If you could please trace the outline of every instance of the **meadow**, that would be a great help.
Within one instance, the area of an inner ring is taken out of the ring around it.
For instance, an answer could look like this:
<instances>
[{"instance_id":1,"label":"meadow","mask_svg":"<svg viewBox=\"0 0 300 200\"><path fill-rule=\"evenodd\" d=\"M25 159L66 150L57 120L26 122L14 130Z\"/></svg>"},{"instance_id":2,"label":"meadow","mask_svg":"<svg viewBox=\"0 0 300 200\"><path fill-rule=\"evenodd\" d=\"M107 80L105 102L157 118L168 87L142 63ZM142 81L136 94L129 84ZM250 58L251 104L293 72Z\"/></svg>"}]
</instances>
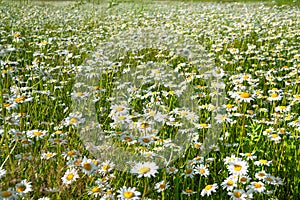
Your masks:
<instances>
[{"instance_id":1,"label":"meadow","mask_svg":"<svg viewBox=\"0 0 300 200\"><path fill-rule=\"evenodd\" d=\"M297 0L287 4L272 2L234 2L126 1L122 2L94 1L0 1L0 199L73 199L130 200L144 199L181 200L198 199L269 200L300 199L300 170L299 151L300 113L300 10Z\"/></svg>"}]
</instances>

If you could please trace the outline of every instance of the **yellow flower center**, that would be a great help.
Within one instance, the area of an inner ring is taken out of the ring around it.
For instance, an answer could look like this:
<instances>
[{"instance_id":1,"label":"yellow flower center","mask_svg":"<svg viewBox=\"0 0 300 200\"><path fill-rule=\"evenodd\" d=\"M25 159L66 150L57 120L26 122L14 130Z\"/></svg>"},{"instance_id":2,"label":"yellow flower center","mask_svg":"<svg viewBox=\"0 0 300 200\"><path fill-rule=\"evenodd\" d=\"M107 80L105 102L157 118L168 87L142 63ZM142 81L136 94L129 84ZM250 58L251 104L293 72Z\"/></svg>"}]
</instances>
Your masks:
<instances>
[{"instance_id":1,"label":"yellow flower center","mask_svg":"<svg viewBox=\"0 0 300 200\"><path fill-rule=\"evenodd\" d=\"M104 165L102 168L102 170L106 171L111 167L108 165Z\"/></svg>"},{"instance_id":2,"label":"yellow flower center","mask_svg":"<svg viewBox=\"0 0 300 200\"><path fill-rule=\"evenodd\" d=\"M208 127L208 124L202 123L204 124L200 124L200 126L205 128Z\"/></svg>"},{"instance_id":3,"label":"yellow flower center","mask_svg":"<svg viewBox=\"0 0 300 200\"><path fill-rule=\"evenodd\" d=\"M43 134L41 133L43 132L37 131L32 134L36 136L41 136Z\"/></svg>"},{"instance_id":4,"label":"yellow flower center","mask_svg":"<svg viewBox=\"0 0 300 200\"><path fill-rule=\"evenodd\" d=\"M203 169L201 169L199 170L200 174L204 174L205 172L205 170Z\"/></svg>"},{"instance_id":5,"label":"yellow flower center","mask_svg":"<svg viewBox=\"0 0 300 200\"><path fill-rule=\"evenodd\" d=\"M67 154L70 155L75 155L75 153L72 149L71 151L68 151Z\"/></svg>"},{"instance_id":6,"label":"yellow flower center","mask_svg":"<svg viewBox=\"0 0 300 200\"><path fill-rule=\"evenodd\" d=\"M1 196L5 198L5 197L9 197L13 194L12 193L8 191L3 191L5 192L2 192Z\"/></svg>"},{"instance_id":7,"label":"yellow flower center","mask_svg":"<svg viewBox=\"0 0 300 200\"><path fill-rule=\"evenodd\" d=\"M175 170L175 168L171 168L173 167L169 168L170 173L171 172L174 172Z\"/></svg>"},{"instance_id":8,"label":"yellow flower center","mask_svg":"<svg viewBox=\"0 0 300 200\"><path fill-rule=\"evenodd\" d=\"M74 174L68 174L66 178L68 181L72 180L74 178Z\"/></svg>"},{"instance_id":9,"label":"yellow flower center","mask_svg":"<svg viewBox=\"0 0 300 200\"><path fill-rule=\"evenodd\" d=\"M259 160L260 163L267 164L267 160Z\"/></svg>"},{"instance_id":10,"label":"yellow flower center","mask_svg":"<svg viewBox=\"0 0 300 200\"><path fill-rule=\"evenodd\" d=\"M192 168L187 168L186 170L186 174L188 174L192 173Z\"/></svg>"},{"instance_id":11,"label":"yellow flower center","mask_svg":"<svg viewBox=\"0 0 300 200\"><path fill-rule=\"evenodd\" d=\"M271 137L273 138L277 138L277 134L272 134Z\"/></svg>"},{"instance_id":12,"label":"yellow flower center","mask_svg":"<svg viewBox=\"0 0 300 200\"><path fill-rule=\"evenodd\" d=\"M142 141L146 143L149 143L151 141L147 138L143 138Z\"/></svg>"},{"instance_id":13,"label":"yellow flower center","mask_svg":"<svg viewBox=\"0 0 300 200\"><path fill-rule=\"evenodd\" d=\"M129 199L130 198L134 197L134 193L130 191L127 191L123 193L124 197Z\"/></svg>"},{"instance_id":14,"label":"yellow flower center","mask_svg":"<svg viewBox=\"0 0 300 200\"><path fill-rule=\"evenodd\" d=\"M229 180L227 183L228 186L232 186L234 184L233 180Z\"/></svg>"},{"instance_id":15,"label":"yellow flower center","mask_svg":"<svg viewBox=\"0 0 300 200\"><path fill-rule=\"evenodd\" d=\"M45 156L46 158L50 158L53 154L49 153L48 152Z\"/></svg>"},{"instance_id":16,"label":"yellow flower center","mask_svg":"<svg viewBox=\"0 0 300 200\"><path fill-rule=\"evenodd\" d=\"M133 140L129 137L125 137L124 139L128 142L131 142Z\"/></svg>"},{"instance_id":17,"label":"yellow flower center","mask_svg":"<svg viewBox=\"0 0 300 200\"><path fill-rule=\"evenodd\" d=\"M250 93L246 92L242 92L240 95L241 98L249 98L250 97Z\"/></svg>"},{"instance_id":18,"label":"yellow flower center","mask_svg":"<svg viewBox=\"0 0 300 200\"><path fill-rule=\"evenodd\" d=\"M246 182L247 180L247 178L245 177L243 177L239 180L242 182Z\"/></svg>"},{"instance_id":19,"label":"yellow flower center","mask_svg":"<svg viewBox=\"0 0 300 200\"><path fill-rule=\"evenodd\" d=\"M245 80L249 78L249 77L250 76L246 75L243 77Z\"/></svg>"},{"instance_id":20,"label":"yellow flower center","mask_svg":"<svg viewBox=\"0 0 300 200\"><path fill-rule=\"evenodd\" d=\"M233 106L232 104L228 104L227 103L226 108L230 109L234 107Z\"/></svg>"},{"instance_id":21,"label":"yellow flower center","mask_svg":"<svg viewBox=\"0 0 300 200\"><path fill-rule=\"evenodd\" d=\"M3 105L5 106L3 107L8 107L12 104L9 103L7 103Z\"/></svg>"},{"instance_id":22,"label":"yellow flower center","mask_svg":"<svg viewBox=\"0 0 300 200\"><path fill-rule=\"evenodd\" d=\"M26 187L22 185L23 186L20 186L16 188L17 192L21 192L25 191Z\"/></svg>"},{"instance_id":23,"label":"yellow flower center","mask_svg":"<svg viewBox=\"0 0 300 200\"><path fill-rule=\"evenodd\" d=\"M119 112L124 110L124 108L120 106L119 105L116 109L116 111L118 111Z\"/></svg>"},{"instance_id":24,"label":"yellow flower center","mask_svg":"<svg viewBox=\"0 0 300 200\"><path fill-rule=\"evenodd\" d=\"M84 169L89 170L93 169L92 168L91 164L89 163L84 163L83 165Z\"/></svg>"},{"instance_id":25,"label":"yellow flower center","mask_svg":"<svg viewBox=\"0 0 300 200\"><path fill-rule=\"evenodd\" d=\"M78 119L76 118L71 118L70 121L71 124L78 122Z\"/></svg>"},{"instance_id":26,"label":"yellow flower center","mask_svg":"<svg viewBox=\"0 0 300 200\"><path fill-rule=\"evenodd\" d=\"M278 94L276 93L274 93L270 96L273 98L274 98L278 97Z\"/></svg>"},{"instance_id":27,"label":"yellow flower center","mask_svg":"<svg viewBox=\"0 0 300 200\"><path fill-rule=\"evenodd\" d=\"M259 183L255 183L254 186L256 188L261 188L263 186Z\"/></svg>"},{"instance_id":28,"label":"yellow flower center","mask_svg":"<svg viewBox=\"0 0 300 200\"><path fill-rule=\"evenodd\" d=\"M241 171L242 170L242 166L238 164L234 165L234 170L237 171Z\"/></svg>"},{"instance_id":29,"label":"yellow flower center","mask_svg":"<svg viewBox=\"0 0 300 200\"><path fill-rule=\"evenodd\" d=\"M164 184L160 184L159 187L161 189L165 189L166 185Z\"/></svg>"},{"instance_id":30,"label":"yellow flower center","mask_svg":"<svg viewBox=\"0 0 300 200\"><path fill-rule=\"evenodd\" d=\"M118 116L119 121L120 120L123 120L127 117L123 116Z\"/></svg>"},{"instance_id":31,"label":"yellow flower center","mask_svg":"<svg viewBox=\"0 0 300 200\"><path fill-rule=\"evenodd\" d=\"M141 167L138 171L139 174L145 174L150 171L150 168L145 166L143 167Z\"/></svg>"},{"instance_id":32,"label":"yellow flower center","mask_svg":"<svg viewBox=\"0 0 300 200\"><path fill-rule=\"evenodd\" d=\"M205 187L205 191L206 189L207 191L211 189L212 187L212 185L208 185Z\"/></svg>"},{"instance_id":33,"label":"yellow flower center","mask_svg":"<svg viewBox=\"0 0 300 200\"><path fill-rule=\"evenodd\" d=\"M233 193L234 197L239 198L243 195L241 193L236 191L236 192Z\"/></svg>"},{"instance_id":34,"label":"yellow flower center","mask_svg":"<svg viewBox=\"0 0 300 200\"><path fill-rule=\"evenodd\" d=\"M101 191L99 187L94 187L93 189L92 187L92 192L95 193L99 193Z\"/></svg>"},{"instance_id":35,"label":"yellow flower center","mask_svg":"<svg viewBox=\"0 0 300 200\"><path fill-rule=\"evenodd\" d=\"M249 153L245 153L245 156L251 156L253 154Z\"/></svg>"},{"instance_id":36,"label":"yellow flower center","mask_svg":"<svg viewBox=\"0 0 300 200\"><path fill-rule=\"evenodd\" d=\"M192 193L193 191L194 190L186 189L186 193Z\"/></svg>"}]
</instances>

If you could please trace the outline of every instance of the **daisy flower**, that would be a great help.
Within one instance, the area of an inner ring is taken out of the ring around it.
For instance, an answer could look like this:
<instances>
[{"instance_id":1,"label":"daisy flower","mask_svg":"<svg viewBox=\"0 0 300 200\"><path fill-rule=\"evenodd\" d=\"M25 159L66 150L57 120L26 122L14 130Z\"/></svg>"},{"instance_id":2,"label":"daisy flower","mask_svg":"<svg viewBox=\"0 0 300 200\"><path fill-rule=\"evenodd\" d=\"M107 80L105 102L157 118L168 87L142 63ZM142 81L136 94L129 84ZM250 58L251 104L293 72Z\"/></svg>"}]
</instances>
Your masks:
<instances>
[{"instance_id":1,"label":"daisy flower","mask_svg":"<svg viewBox=\"0 0 300 200\"><path fill-rule=\"evenodd\" d=\"M239 176L239 182L243 184L248 184L246 183L250 182L251 178L246 175L241 175L243 176Z\"/></svg>"},{"instance_id":2,"label":"daisy flower","mask_svg":"<svg viewBox=\"0 0 300 200\"><path fill-rule=\"evenodd\" d=\"M195 166L195 172L196 174L200 174L202 176L207 177L209 174L209 170L206 168L208 167L206 167L202 164Z\"/></svg>"},{"instance_id":3,"label":"daisy flower","mask_svg":"<svg viewBox=\"0 0 300 200\"><path fill-rule=\"evenodd\" d=\"M170 185L167 183L169 182L161 181L157 183L156 182L155 187L156 191L160 193L161 192L162 192L168 188L169 188Z\"/></svg>"},{"instance_id":4,"label":"daisy flower","mask_svg":"<svg viewBox=\"0 0 300 200\"><path fill-rule=\"evenodd\" d=\"M254 165L259 166L270 166L272 162L273 161L269 161L261 159L261 160L256 161L255 160Z\"/></svg>"},{"instance_id":5,"label":"daisy flower","mask_svg":"<svg viewBox=\"0 0 300 200\"><path fill-rule=\"evenodd\" d=\"M222 188L228 190L226 191L231 191L235 188L233 187L237 187L236 179L232 176L230 176L221 183Z\"/></svg>"},{"instance_id":6,"label":"daisy flower","mask_svg":"<svg viewBox=\"0 0 300 200\"><path fill-rule=\"evenodd\" d=\"M241 156L245 156L247 160L253 160L257 158L258 157L254 155L254 152L250 153L240 153Z\"/></svg>"},{"instance_id":7,"label":"daisy flower","mask_svg":"<svg viewBox=\"0 0 300 200\"><path fill-rule=\"evenodd\" d=\"M75 168L70 168L72 169L68 169L65 173L63 177L61 178L63 182L63 184L64 184L68 185L72 183L78 179L79 177L78 173Z\"/></svg>"},{"instance_id":8,"label":"daisy flower","mask_svg":"<svg viewBox=\"0 0 300 200\"><path fill-rule=\"evenodd\" d=\"M141 193L139 191L138 192L134 186L133 188L124 186L118 190L117 193L120 193L116 196L121 200L129 200L127 199L134 200L139 200L140 198Z\"/></svg>"},{"instance_id":9,"label":"daisy flower","mask_svg":"<svg viewBox=\"0 0 300 200\"><path fill-rule=\"evenodd\" d=\"M45 130L29 130L31 131L27 131L27 136L30 138L35 138L39 139L44 137L46 135L47 131Z\"/></svg>"},{"instance_id":10,"label":"daisy flower","mask_svg":"<svg viewBox=\"0 0 300 200\"><path fill-rule=\"evenodd\" d=\"M88 191L88 195L94 195L92 196L97 197L101 195L102 195L103 189L101 186L93 186L95 187L91 187Z\"/></svg>"},{"instance_id":11,"label":"daisy flower","mask_svg":"<svg viewBox=\"0 0 300 200\"><path fill-rule=\"evenodd\" d=\"M91 174L97 169L96 165L94 164L92 159L88 159L85 157L84 157L81 163L81 168L84 174L90 175Z\"/></svg>"},{"instance_id":12,"label":"daisy flower","mask_svg":"<svg viewBox=\"0 0 300 200\"><path fill-rule=\"evenodd\" d=\"M255 192L261 193L265 191L266 189L264 185L264 183L263 183L259 181L260 182L251 182L251 185L248 186L248 190L249 189Z\"/></svg>"},{"instance_id":13,"label":"daisy flower","mask_svg":"<svg viewBox=\"0 0 300 200\"><path fill-rule=\"evenodd\" d=\"M255 174L255 178L257 178L259 180L263 180L269 175L263 170L261 171L260 171L256 173Z\"/></svg>"},{"instance_id":14,"label":"daisy flower","mask_svg":"<svg viewBox=\"0 0 300 200\"><path fill-rule=\"evenodd\" d=\"M197 193L197 192L190 189L185 189L187 190L183 190L182 193L188 196L190 196L196 193Z\"/></svg>"},{"instance_id":15,"label":"daisy flower","mask_svg":"<svg viewBox=\"0 0 300 200\"><path fill-rule=\"evenodd\" d=\"M178 171L178 169L174 167L168 167L167 169L166 167L166 172L169 174L176 174Z\"/></svg>"},{"instance_id":16,"label":"daisy flower","mask_svg":"<svg viewBox=\"0 0 300 200\"><path fill-rule=\"evenodd\" d=\"M158 166L153 162L143 162L145 163L138 162L140 163L136 163L131 170L131 173L139 175L138 176L138 178L145 177L151 177L151 176L155 177L155 174L158 173L157 168L158 170Z\"/></svg>"},{"instance_id":17,"label":"daisy flower","mask_svg":"<svg viewBox=\"0 0 300 200\"><path fill-rule=\"evenodd\" d=\"M32 187L31 182L27 182L26 178L24 181L23 179L20 183L16 184L15 188L17 192L18 195L22 195L27 193L31 191L32 191Z\"/></svg>"},{"instance_id":18,"label":"daisy flower","mask_svg":"<svg viewBox=\"0 0 300 200\"><path fill-rule=\"evenodd\" d=\"M229 163L228 168L229 172L234 175L243 175L247 174L248 170L247 171L248 165L248 163L247 162L240 159L237 160L233 162Z\"/></svg>"},{"instance_id":19,"label":"daisy flower","mask_svg":"<svg viewBox=\"0 0 300 200\"><path fill-rule=\"evenodd\" d=\"M6 200L10 200L17 199L17 196L15 191L11 188L8 188L10 189L4 191L0 191L0 199Z\"/></svg>"},{"instance_id":20,"label":"daisy flower","mask_svg":"<svg viewBox=\"0 0 300 200\"><path fill-rule=\"evenodd\" d=\"M212 184L214 185L206 185L206 186L201 192L201 196L206 196L204 195L210 196L212 192L216 192L216 190L218 187L218 185L216 184Z\"/></svg>"},{"instance_id":21,"label":"daisy flower","mask_svg":"<svg viewBox=\"0 0 300 200\"><path fill-rule=\"evenodd\" d=\"M283 97L279 94L275 92L271 93L270 96L266 99L269 101L280 101L282 98Z\"/></svg>"},{"instance_id":22,"label":"daisy flower","mask_svg":"<svg viewBox=\"0 0 300 200\"><path fill-rule=\"evenodd\" d=\"M235 98L240 101L243 102L251 103L250 102L251 100L252 102L253 98L249 92L241 92L237 94L236 94Z\"/></svg>"},{"instance_id":23,"label":"daisy flower","mask_svg":"<svg viewBox=\"0 0 300 200\"><path fill-rule=\"evenodd\" d=\"M233 200L246 200L248 196L245 192L245 191L241 189L242 190L236 190L238 189L234 190L232 191L234 192L230 192L227 194L231 196Z\"/></svg>"},{"instance_id":24,"label":"daisy flower","mask_svg":"<svg viewBox=\"0 0 300 200\"><path fill-rule=\"evenodd\" d=\"M106 161L102 163L100 169L98 171L101 173L107 173L114 169L115 164L112 162L108 160L106 160Z\"/></svg>"},{"instance_id":25,"label":"daisy flower","mask_svg":"<svg viewBox=\"0 0 300 200\"><path fill-rule=\"evenodd\" d=\"M42 161L43 159L48 160L52 158L58 154L56 153L48 152L46 153L42 153L41 157Z\"/></svg>"}]
</instances>

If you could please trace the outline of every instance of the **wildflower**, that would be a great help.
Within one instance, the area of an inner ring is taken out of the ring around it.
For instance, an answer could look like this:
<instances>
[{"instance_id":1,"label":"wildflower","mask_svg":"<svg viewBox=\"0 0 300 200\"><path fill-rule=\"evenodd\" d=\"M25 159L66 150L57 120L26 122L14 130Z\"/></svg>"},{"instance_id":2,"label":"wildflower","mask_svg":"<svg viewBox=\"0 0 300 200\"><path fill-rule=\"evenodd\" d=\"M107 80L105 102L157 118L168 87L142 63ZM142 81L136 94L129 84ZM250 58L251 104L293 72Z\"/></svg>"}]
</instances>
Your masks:
<instances>
[{"instance_id":1,"label":"wildflower","mask_svg":"<svg viewBox=\"0 0 300 200\"><path fill-rule=\"evenodd\" d=\"M58 154L56 153L46 152L48 153L42 153L41 159L43 159L48 160L52 158L56 155Z\"/></svg>"},{"instance_id":2,"label":"wildflower","mask_svg":"<svg viewBox=\"0 0 300 200\"><path fill-rule=\"evenodd\" d=\"M241 156L245 156L247 160L253 160L257 158L258 157L254 155L254 151L253 153L240 153Z\"/></svg>"},{"instance_id":3,"label":"wildflower","mask_svg":"<svg viewBox=\"0 0 300 200\"><path fill-rule=\"evenodd\" d=\"M241 189L242 190L235 189L237 190L233 190L233 191L228 193L228 195L229 195L231 196L233 200L246 200L248 196L245 192L245 191Z\"/></svg>"},{"instance_id":4,"label":"wildflower","mask_svg":"<svg viewBox=\"0 0 300 200\"><path fill-rule=\"evenodd\" d=\"M139 191L138 192L134 186L133 188L124 186L118 190L117 193L120 193L116 196L121 200L129 200L127 199L135 200L139 200L140 198L141 193Z\"/></svg>"},{"instance_id":5,"label":"wildflower","mask_svg":"<svg viewBox=\"0 0 300 200\"><path fill-rule=\"evenodd\" d=\"M245 161L243 161L239 159L233 162L229 163L228 169L231 174L236 175L243 175L247 174L248 170L247 171L248 165L249 164Z\"/></svg>"},{"instance_id":6,"label":"wildflower","mask_svg":"<svg viewBox=\"0 0 300 200\"><path fill-rule=\"evenodd\" d=\"M196 193L197 193L197 192L190 189L185 189L187 190L183 190L182 193L188 196L190 196Z\"/></svg>"},{"instance_id":7,"label":"wildflower","mask_svg":"<svg viewBox=\"0 0 300 200\"><path fill-rule=\"evenodd\" d=\"M82 114L76 113L70 113L68 117L64 119L64 121L63 125L67 126L71 126L76 127L80 124L84 122L85 120L82 116Z\"/></svg>"},{"instance_id":8,"label":"wildflower","mask_svg":"<svg viewBox=\"0 0 300 200\"><path fill-rule=\"evenodd\" d=\"M235 188L233 187L237 187L236 179L232 176L231 176L227 178L222 182L222 183L221 185L223 189L226 189L227 191L231 191Z\"/></svg>"},{"instance_id":9,"label":"wildflower","mask_svg":"<svg viewBox=\"0 0 300 200\"><path fill-rule=\"evenodd\" d=\"M102 195L103 189L102 187L98 185L98 186L91 187L88 191L88 195L94 195L92 196L97 197L101 195Z\"/></svg>"},{"instance_id":10,"label":"wildflower","mask_svg":"<svg viewBox=\"0 0 300 200\"><path fill-rule=\"evenodd\" d=\"M181 174L186 178L189 177L189 178L193 178L194 176L195 171L194 171L193 167L189 166L186 167L188 168L186 168L184 173Z\"/></svg>"},{"instance_id":11,"label":"wildflower","mask_svg":"<svg viewBox=\"0 0 300 200\"><path fill-rule=\"evenodd\" d=\"M135 164L131 170L131 173L139 175L138 176L138 178L145 177L149 177L154 176L155 178L155 174L158 173L157 168L158 170L158 166L153 162L146 162L142 163L138 162L140 163Z\"/></svg>"},{"instance_id":12,"label":"wildflower","mask_svg":"<svg viewBox=\"0 0 300 200\"><path fill-rule=\"evenodd\" d=\"M263 183L259 181L260 182L251 182L251 185L248 186L248 189L255 191L253 192L257 192L261 193L265 191L266 189L264 185L264 183Z\"/></svg>"},{"instance_id":13,"label":"wildflower","mask_svg":"<svg viewBox=\"0 0 300 200\"><path fill-rule=\"evenodd\" d=\"M40 139L44 137L46 135L47 131L45 130L29 130L31 131L27 131L27 136L30 138L35 138Z\"/></svg>"},{"instance_id":14,"label":"wildflower","mask_svg":"<svg viewBox=\"0 0 300 200\"><path fill-rule=\"evenodd\" d=\"M240 92L240 93L236 95L236 97L239 101L244 102L251 103L249 102L253 100L253 99L250 93L248 92Z\"/></svg>"},{"instance_id":15,"label":"wildflower","mask_svg":"<svg viewBox=\"0 0 300 200\"><path fill-rule=\"evenodd\" d=\"M265 166L263 165L267 166L270 166L272 162L273 161L262 160L264 159L256 161L255 160L254 165L261 166Z\"/></svg>"},{"instance_id":16,"label":"wildflower","mask_svg":"<svg viewBox=\"0 0 300 200\"><path fill-rule=\"evenodd\" d=\"M12 200L17 199L17 196L15 191L11 188L8 188L10 189L4 191L0 191L0 199L7 200Z\"/></svg>"},{"instance_id":17,"label":"wildflower","mask_svg":"<svg viewBox=\"0 0 300 200\"><path fill-rule=\"evenodd\" d=\"M61 178L64 184L68 185L72 183L78 179L79 177L79 176L75 168L70 168L72 169L68 169L65 173L63 177Z\"/></svg>"},{"instance_id":18,"label":"wildflower","mask_svg":"<svg viewBox=\"0 0 300 200\"><path fill-rule=\"evenodd\" d=\"M112 171L115 165L114 163L108 160L104 162L101 164L101 165L100 169L98 171L101 173L107 173L111 171L111 169Z\"/></svg>"},{"instance_id":19,"label":"wildflower","mask_svg":"<svg viewBox=\"0 0 300 200\"><path fill-rule=\"evenodd\" d=\"M218 185L216 184L212 184L214 185L206 185L206 186L201 192L201 196L206 196L204 195L210 196L212 192L216 192L216 190L218 187Z\"/></svg>"},{"instance_id":20,"label":"wildflower","mask_svg":"<svg viewBox=\"0 0 300 200\"><path fill-rule=\"evenodd\" d=\"M93 163L92 159L88 159L85 157L84 157L81 163L81 168L84 174L90 175L91 174L97 169L96 165Z\"/></svg>"},{"instance_id":21,"label":"wildflower","mask_svg":"<svg viewBox=\"0 0 300 200\"><path fill-rule=\"evenodd\" d=\"M195 172L196 174L200 174L202 176L207 177L209 174L209 170L202 164L198 165L195 167Z\"/></svg>"},{"instance_id":22,"label":"wildflower","mask_svg":"<svg viewBox=\"0 0 300 200\"><path fill-rule=\"evenodd\" d=\"M176 174L178 171L178 169L174 167L168 167L167 169L166 167L166 172L169 174Z\"/></svg>"},{"instance_id":23,"label":"wildflower","mask_svg":"<svg viewBox=\"0 0 300 200\"><path fill-rule=\"evenodd\" d=\"M241 175L243 176L239 176L239 182L243 184L246 184L252 179L246 175Z\"/></svg>"},{"instance_id":24,"label":"wildflower","mask_svg":"<svg viewBox=\"0 0 300 200\"><path fill-rule=\"evenodd\" d=\"M156 182L155 187L156 191L160 193L161 192L162 192L168 188L169 188L169 186L168 182L162 181L161 181L157 183Z\"/></svg>"},{"instance_id":25,"label":"wildflower","mask_svg":"<svg viewBox=\"0 0 300 200\"><path fill-rule=\"evenodd\" d=\"M32 187L31 182L27 182L26 178L24 181L23 179L20 183L16 184L15 188L17 192L18 195L22 195L27 193L31 191L32 191Z\"/></svg>"}]
</instances>

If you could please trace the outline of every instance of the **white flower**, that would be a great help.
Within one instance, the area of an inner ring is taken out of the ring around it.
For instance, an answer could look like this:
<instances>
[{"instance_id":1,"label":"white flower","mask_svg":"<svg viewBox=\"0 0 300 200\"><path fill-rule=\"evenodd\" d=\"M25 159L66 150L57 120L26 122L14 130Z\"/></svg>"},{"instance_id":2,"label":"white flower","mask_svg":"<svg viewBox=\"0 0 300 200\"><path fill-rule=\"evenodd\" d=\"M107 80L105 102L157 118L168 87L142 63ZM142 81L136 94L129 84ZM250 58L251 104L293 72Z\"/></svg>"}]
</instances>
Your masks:
<instances>
[{"instance_id":1,"label":"white flower","mask_svg":"<svg viewBox=\"0 0 300 200\"><path fill-rule=\"evenodd\" d=\"M204 195L210 196L212 192L216 192L216 190L218 187L218 185L216 184L212 184L214 185L206 185L206 186L201 192L201 196L206 196Z\"/></svg>"},{"instance_id":2,"label":"white flower","mask_svg":"<svg viewBox=\"0 0 300 200\"><path fill-rule=\"evenodd\" d=\"M21 195L24 194L28 193L28 192L32 191L32 187L31 182L27 182L26 178L24 181L23 179L20 183L16 184L15 189L16 187L17 194Z\"/></svg>"},{"instance_id":3,"label":"white flower","mask_svg":"<svg viewBox=\"0 0 300 200\"><path fill-rule=\"evenodd\" d=\"M161 192L165 190L169 187L169 184L168 183L164 181L159 181L161 182L156 183L155 188L157 192Z\"/></svg>"},{"instance_id":4,"label":"white flower","mask_svg":"<svg viewBox=\"0 0 300 200\"><path fill-rule=\"evenodd\" d=\"M206 167L202 164L195 166L195 172L196 174L200 174L202 176L207 177L209 174L209 170L206 168L208 167Z\"/></svg>"},{"instance_id":5,"label":"white flower","mask_svg":"<svg viewBox=\"0 0 300 200\"><path fill-rule=\"evenodd\" d=\"M248 190L249 189L253 191L260 193L265 191L266 189L264 185L264 182L263 184L260 180L259 182L251 182L251 185L248 186Z\"/></svg>"},{"instance_id":6,"label":"white flower","mask_svg":"<svg viewBox=\"0 0 300 200\"><path fill-rule=\"evenodd\" d=\"M238 159L234 161L230 163L229 162L228 168L229 172L234 175L243 175L247 174L248 170L247 171L248 166L248 163L247 162L240 159Z\"/></svg>"},{"instance_id":7,"label":"white flower","mask_svg":"<svg viewBox=\"0 0 300 200\"><path fill-rule=\"evenodd\" d=\"M231 196L233 200L246 200L248 196L245 192L244 190L236 190L238 189L234 190L233 192L230 192L227 194Z\"/></svg>"},{"instance_id":8,"label":"white flower","mask_svg":"<svg viewBox=\"0 0 300 200\"><path fill-rule=\"evenodd\" d=\"M74 180L75 182L78 177L79 179L79 176L75 168L70 168L72 169L68 169L65 173L63 177L61 178L64 184L68 185L74 182Z\"/></svg>"},{"instance_id":9,"label":"white flower","mask_svg":"<svg viewBox=\"0 0 300 200\"><path fill-rule=\"evenodd\" d=\"M121 200L129 200L127 199L134 200L138 200L141 198L139 197L141 193L139 191L138 192L134 186L133 188L124 186L118 190L117 193L120 193L116 196Z\"/></svg>"},{"instance_id":10,"label":"white flower","mask_svg":"<svg viewBox=\"0 0 300 200\"><path fill-rule=\"evenodd\" d=\"M237 187L237 183L235 182L237 182L236 178L232 177L234 176L229 176L231 177L226 178L222 183L221 185L223 189L226 189L227 191L231 191L235 188L233 187Z\"/></svg>"},{"instance_id":11,"label":"white flower","mask_svg":"<svg viewBox=\"0 0 300 200\"><path fill-rule=\"evenodd\" d=\"M153 162L146 162L142 163L138 162L140 163L136 163L131 170L131 173L139 175L138 176L138 178L145 177L149 177L154 176L155 178L155 174L158 173L157 168L158 170L158 166Z\"/></svg>"}]
</instances>

